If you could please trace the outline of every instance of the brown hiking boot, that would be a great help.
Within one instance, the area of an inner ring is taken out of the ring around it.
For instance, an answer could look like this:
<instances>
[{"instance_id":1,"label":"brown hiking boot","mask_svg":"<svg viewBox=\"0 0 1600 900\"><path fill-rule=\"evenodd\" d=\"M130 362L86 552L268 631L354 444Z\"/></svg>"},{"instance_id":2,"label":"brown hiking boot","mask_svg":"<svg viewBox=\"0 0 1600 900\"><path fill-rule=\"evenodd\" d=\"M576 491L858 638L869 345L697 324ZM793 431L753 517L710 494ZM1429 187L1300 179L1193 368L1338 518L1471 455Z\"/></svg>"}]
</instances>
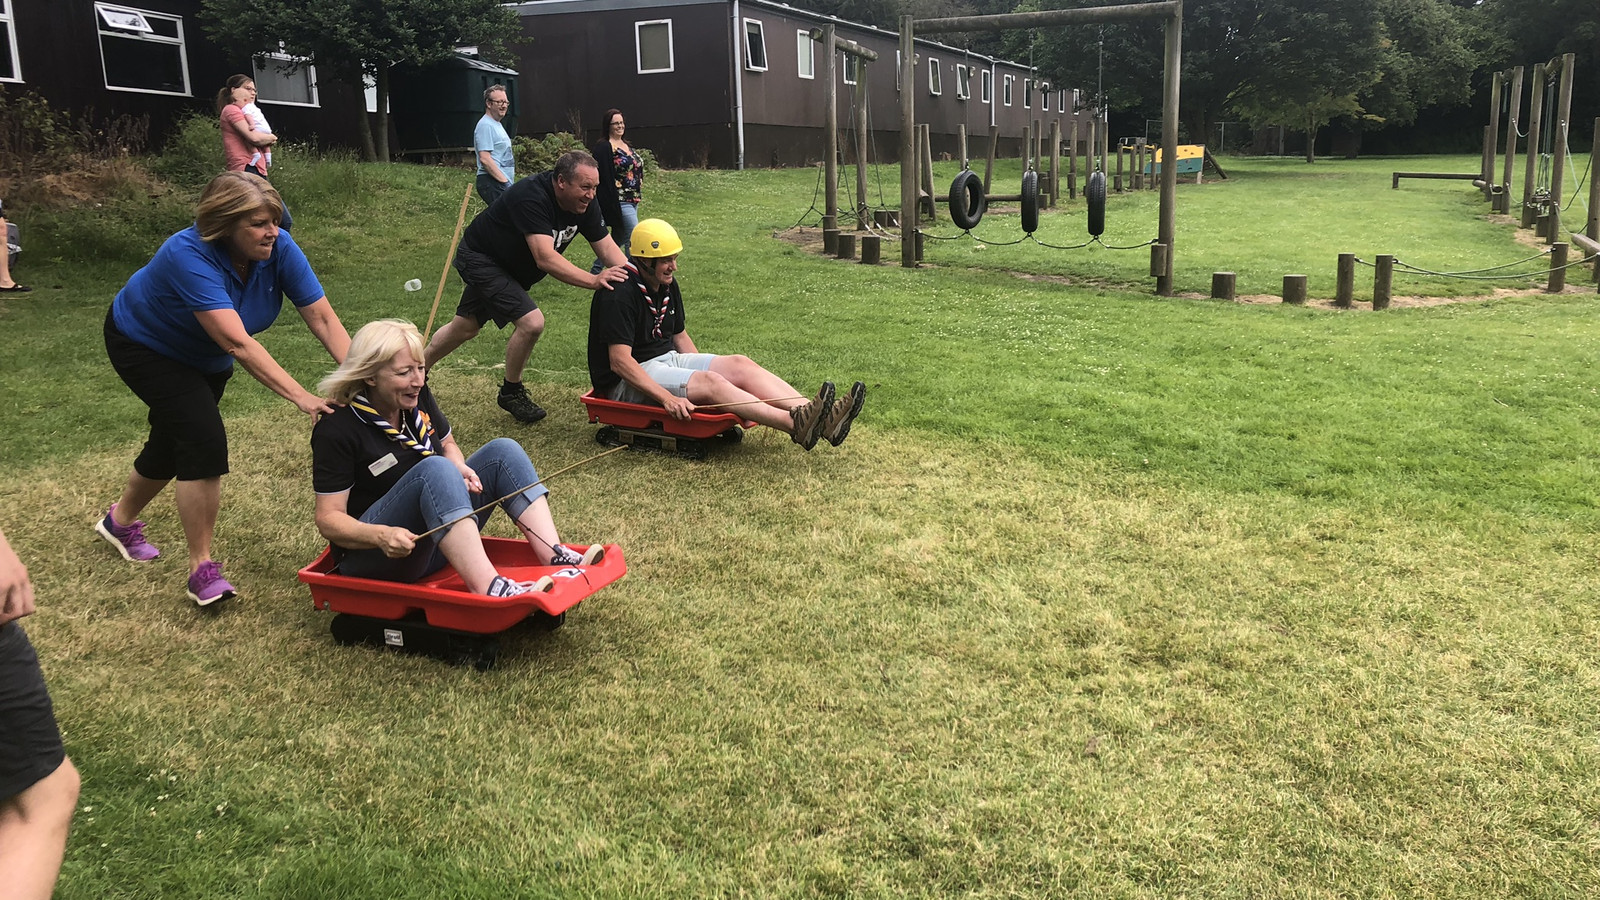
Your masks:
<instances>
[{"instance_id":1,"label":"brown hiking boot","mask_svg":"<svg viewBox=\"0 0 1600 900\"><path fill-rule=\"evenodd\" d=\"M839 446L849 433L851 425L863 406L866 386L858 380L852 386L845 397L836 400L823 420L821 436L834 446Z\"/></svg>"},{"instance_id":2,"label":"brown hiking boot","mask_svg":"<svg viewBox=\"0 0 1600 900\"><path fill-rule=\"evenodd\" d=\"M814 447L821 435L822 428L834 400L835 388L833 382L824 382L813 400L806 404L790 410L793 427L792 440L808 451Z\"/></svg>"}]
</instances>

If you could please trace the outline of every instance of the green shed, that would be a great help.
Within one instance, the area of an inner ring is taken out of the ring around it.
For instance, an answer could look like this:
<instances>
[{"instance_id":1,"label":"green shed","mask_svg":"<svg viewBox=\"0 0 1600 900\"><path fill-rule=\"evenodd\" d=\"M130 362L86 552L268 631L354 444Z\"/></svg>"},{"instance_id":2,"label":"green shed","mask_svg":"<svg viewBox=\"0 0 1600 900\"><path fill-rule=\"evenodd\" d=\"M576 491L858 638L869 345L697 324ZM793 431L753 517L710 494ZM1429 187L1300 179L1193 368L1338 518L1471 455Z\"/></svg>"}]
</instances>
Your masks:
<instances>
[{"instance_id":1,"label":"green shed","mask_svg":"<svg viewBox=\"0 0 1600 900\"><path fill-rule=\"evenodd\" d=\"M413 153L438 150L471 150L474 128L485 111L483 94L491 85L500 84L505 87L510 104L508 113L502 122L509 135L516 137L517 111L520 105L517 72L469 56L459 55L440 63L420 67L410 66L396 67L391 79L390 110L399 153Z\"/></svg>"}]
</instances>

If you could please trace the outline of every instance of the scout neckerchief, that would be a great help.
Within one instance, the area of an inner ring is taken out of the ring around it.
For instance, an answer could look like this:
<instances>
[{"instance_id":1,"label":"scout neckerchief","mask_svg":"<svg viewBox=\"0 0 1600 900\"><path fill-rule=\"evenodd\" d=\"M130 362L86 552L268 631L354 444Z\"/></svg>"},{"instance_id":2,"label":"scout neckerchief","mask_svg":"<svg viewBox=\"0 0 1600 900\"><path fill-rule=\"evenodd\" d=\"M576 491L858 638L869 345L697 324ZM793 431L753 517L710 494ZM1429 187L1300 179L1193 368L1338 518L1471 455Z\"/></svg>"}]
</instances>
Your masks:
<instances>
[{"instance_id":1,"label":"scout neckerchief","mask_svg":"<svg viewBox=\"0 0 1600 900\"><path fill-rule=\"evenodd\" d=\"M425 457L437 454L433 447L434 430L429 416L421 410L420 405L412 410L407 418L405 409L401 409L402 421L398 428L382 417L362 394L357 394L351 402L350 407L359 420L382 431L392 440L418 452Z\"/></svg>"}]
</instances>

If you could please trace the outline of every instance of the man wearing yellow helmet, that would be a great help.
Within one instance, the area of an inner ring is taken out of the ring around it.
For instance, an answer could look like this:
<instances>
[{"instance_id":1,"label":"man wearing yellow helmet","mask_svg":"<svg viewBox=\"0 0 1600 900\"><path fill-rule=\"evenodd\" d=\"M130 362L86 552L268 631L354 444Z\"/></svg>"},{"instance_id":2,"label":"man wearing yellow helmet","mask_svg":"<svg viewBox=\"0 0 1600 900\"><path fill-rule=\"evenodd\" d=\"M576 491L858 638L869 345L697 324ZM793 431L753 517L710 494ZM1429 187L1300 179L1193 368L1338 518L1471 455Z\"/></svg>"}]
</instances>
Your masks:
<instances>
[{"instance_id":1,"label":"man wearing yellow helmet","mask_svg":"<svg viewBox=\"0 0 1600 900\"><path fill-rule=\"evenodd\" d=\"M592 303L588 351L589 371L597 395L624 402L661 405L677 420L687 419L698 405L716 406L790 434L807 451L824 438L836 447L844 440L864 401L865 385L857 380L845 395L836 399L834 383L825 381L813 399L805 401L791 385L745 356L700 353L686 330L681 291L676 275L682 243L673 227L661 219L639 221L632 234L628 265L629 279L610 290L596 290Z\"/></svg>"}]
</instances>

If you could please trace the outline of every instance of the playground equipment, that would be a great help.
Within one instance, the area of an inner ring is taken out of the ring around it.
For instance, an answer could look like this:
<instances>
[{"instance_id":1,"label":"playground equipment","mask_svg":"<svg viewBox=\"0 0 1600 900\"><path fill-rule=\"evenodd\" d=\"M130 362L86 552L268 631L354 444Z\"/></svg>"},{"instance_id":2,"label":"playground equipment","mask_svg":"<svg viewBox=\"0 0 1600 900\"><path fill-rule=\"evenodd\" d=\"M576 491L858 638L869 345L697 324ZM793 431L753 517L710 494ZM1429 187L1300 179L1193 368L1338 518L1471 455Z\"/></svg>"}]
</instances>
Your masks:
<instances>
[{"instance_id":1,"label":"playground equipment","mask_svg":"<svg viewBox=\"0 0 1600 900\"><path fill-rule=\"evenodd\" d=\"M496 598L470 592L450 565L417 582L407 583L358 578L338 574L330 547L299 572L299 580L309 587L315 609L336 612L329 628L335 640L342 645L373 644L404 652L421 653L456 664L471 664L483 671L493 666L499 652L497 636L532 616L548 630L562 626L566 613L597 591L626 575L626 565L619 547L607 544L603 557L591 567L560 567L541 564L526 540L483 537L484 550L499 573L513 580L539 582L543 589L511 597Z\"/></svg>"},{"instance_id":2,"label":"playground equipment","mask_svg":"<svg viewBox=\"0 0 1600 900\"><path fill-rule=\"evenodd\" d=\"M1182 0L1161 2L977 16L915 20L911 15L900 17L900 63L902 84L915 84L915 34L1010 30L1160 18L1164 22L1165 36L1162 143L1166 159L1176 159L1179 76L1181 64ZM901 223L904 235L917 234L919 189L918 166L905 164L917 158L914 90L901 91ZM1176 170L1175 165L1161 171L1158 237L1152 249L1152 269L1158 294L1168 296L1172 294L1175 228ZM917 240L902 242L902 267L917 267Z\"/></svg>"}]
</instances>

